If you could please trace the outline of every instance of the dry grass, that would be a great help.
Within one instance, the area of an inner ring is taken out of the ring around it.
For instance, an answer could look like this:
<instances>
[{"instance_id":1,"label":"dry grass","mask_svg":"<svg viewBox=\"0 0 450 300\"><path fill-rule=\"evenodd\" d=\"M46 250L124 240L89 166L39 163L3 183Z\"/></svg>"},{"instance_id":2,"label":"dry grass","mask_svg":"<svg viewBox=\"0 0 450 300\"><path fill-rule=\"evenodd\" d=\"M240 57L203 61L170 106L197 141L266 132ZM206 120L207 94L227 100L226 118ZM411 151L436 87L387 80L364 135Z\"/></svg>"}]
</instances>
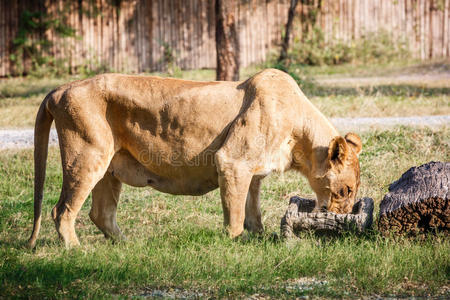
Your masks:
<instances>
[{"instance_id":1,"label":"dry grass","mask_svg":"<svg viewBox=\"0 0 450 300\"><path fill-rule=\"evenodd\" d=\"M450 88L450 71L449 73L432 75L417 74L409 75L404 75L369 77L346 77L338 76L317 79L318 83L326 86L345 87L349 87L358 88L364 86L397 85L397 86L408 85L429 88L438 88L443 87Z\"/></svg>"},{"instance_id":2,"label":"dry grass","mask_svg":"<svg viewBox=\"0 0 450 300\"><path fill-rule=\"evenodd\" d=\"M450 114L450 99L449 95L424 96L420 95L416 97L402 96L386 96L382 95L378 96L354 95L345 96L339 95L331 95L320 97L316 96L309 98L318 108L322 112L328 117L387 117L394 116L398 117L415 116L440 115L446 115Z\"/></svg>"},{"instance_id":3,"label":"dry grass","mask_svg":"<svg viewBox=\"0 0 450 300\"><path fill-rule=\"evenodd\" d=\"M377 117L386 116L441 115L450 114L450 62L445 61L408 65L378 66L359 66L345 65L329 67L316 67L292 66L292 73L305 73L318 79L318 83L323 83L320 87L312 90L310 97L314 104L329 117ZM36 113L40 103L48 92L59 85L81 78L71 77L43 79L35 78L18 78L0 79L0 128L14 128L33 127ZM213 70L193 70L189 71L179 71L175 75L181 78L196 80L214 80L215 74ZM261 70L262 66L252 66L241 70L241 78L246 78ZM153 75L168 76L162 73L153 73Z\"/></svg>"}]
</instances>

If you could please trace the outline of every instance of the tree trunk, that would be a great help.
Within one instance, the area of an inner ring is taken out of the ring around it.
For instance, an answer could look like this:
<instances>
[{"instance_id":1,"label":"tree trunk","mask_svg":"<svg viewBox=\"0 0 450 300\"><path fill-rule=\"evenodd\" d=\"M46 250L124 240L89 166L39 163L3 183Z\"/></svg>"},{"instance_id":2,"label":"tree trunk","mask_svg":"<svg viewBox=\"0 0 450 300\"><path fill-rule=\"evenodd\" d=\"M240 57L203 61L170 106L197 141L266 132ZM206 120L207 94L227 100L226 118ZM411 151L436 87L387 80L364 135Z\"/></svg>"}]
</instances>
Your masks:
<instances>
[{"instance_id":1,"label":"tree trunk","mask_svg":"<svg viewBox=\"0 0 450 300\"><path fill-rule=\"evenodd\" d=\"M282 45L280 56L278 60L280 62L286 59L289 47L290 39L295 13L296 7L298 3L298 0L291 0L288 14L288 18L285 29L285 35L283 40Z\"/></svg>"},{"instance_id":2,"label":"tree trunk","mask_svg":"<svg viewBox=\"0 0 450 300\"><path fill-rule=\"evenodd\" d=\"M217 80L235 81L239 80L239 42L237 34L237 27L234 13L237 4L235 0L216 0L216 5L215 9L216 15L216 41L217 61L216 76Z\"/></svg>"},{"instance_id":3,"label":"tree trunk","mask_svg":"<svg viewBox=\"0 0 450 300\"><path fill-rule=\"evenodd\" d=\"M400 233L410 233L414 234L429 231L450 229L450 206L449 201L450 195L449 191L450 185L450 163L436 162L431 162L418 167L413 167L403 174L400 179L391 184L387 193L380 204L380 216L378 224L379 230L386 234L389 231L394 231Z\"/></svg>"},{"instance_id":4,"label":"tree trunk","mask_svg":"<svg viewBox=\"0 0 450 300\"><path fill-rule=\"evenodd\" d=\"M313 231L317 234L334 235L347 231L351 231L360 233L369 228L372 226L374 203L372 198L363 198L356 202L350 214L339 214L331 212L312 212L315 206L315 200L306 199L294 196L290 200L289 206L281 222L281 235L285 238L291 238L303 232Z\"/></svg>"}]
</instances>

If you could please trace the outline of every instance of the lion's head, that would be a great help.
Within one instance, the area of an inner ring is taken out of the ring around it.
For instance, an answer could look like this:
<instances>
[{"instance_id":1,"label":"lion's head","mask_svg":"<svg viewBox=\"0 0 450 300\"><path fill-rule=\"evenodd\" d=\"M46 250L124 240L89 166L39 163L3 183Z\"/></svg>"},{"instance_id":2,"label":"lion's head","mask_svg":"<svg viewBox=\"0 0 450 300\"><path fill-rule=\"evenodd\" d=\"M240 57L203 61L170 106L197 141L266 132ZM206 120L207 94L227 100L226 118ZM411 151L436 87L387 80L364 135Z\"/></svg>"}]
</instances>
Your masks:
<instances>
[{"instance_id":1,"label":"lion's head","mask_svg":"<svg viewBox=\"0 0 450 300\"><path fill-rule=\"evenodd\" d=\"M317 196L319 209L325 208L329 211L337 213L350 213L355 202L356 195L360 184L360 170L358 156L362 149L362 145L360 137L353 133L348 133L344 138L340 136L333 138L329 146L326 160L324 170L309 179L311 185Z\"/></svg>"}]
</instances>

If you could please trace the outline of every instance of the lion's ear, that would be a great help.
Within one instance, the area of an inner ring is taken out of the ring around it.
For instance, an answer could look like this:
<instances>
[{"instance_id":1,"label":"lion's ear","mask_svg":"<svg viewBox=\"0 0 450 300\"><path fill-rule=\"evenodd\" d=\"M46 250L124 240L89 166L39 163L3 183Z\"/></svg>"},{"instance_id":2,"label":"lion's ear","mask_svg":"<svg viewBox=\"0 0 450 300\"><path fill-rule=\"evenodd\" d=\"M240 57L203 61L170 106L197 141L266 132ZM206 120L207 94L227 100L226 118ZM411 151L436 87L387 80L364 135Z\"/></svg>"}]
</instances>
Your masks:
<instances>
[{"instance_id":1,"label":"lion's ear","mask_svg":"<svg viewBox=\"0 0 450 300\"><path fill-rule=\"evenodd\" d=\"M362 143L361 138L356 134L351 132L346 134L345 139L354 152L357 156L361 153L362 149Z\"/></svg>"},{"instance_id":2,"label":"lion's ear","mask_svg":"<svg viewBox=\"0 0 450 300\"><path fill-rule=\"evenodd\" d=\"M348 156L348 153L349 149L346 141L343 137L339 136L336 137L331 140L328 151L328 160L332 166L336 167L339 169L344 166L344 164Z\"/></svg>"}]
</instances>

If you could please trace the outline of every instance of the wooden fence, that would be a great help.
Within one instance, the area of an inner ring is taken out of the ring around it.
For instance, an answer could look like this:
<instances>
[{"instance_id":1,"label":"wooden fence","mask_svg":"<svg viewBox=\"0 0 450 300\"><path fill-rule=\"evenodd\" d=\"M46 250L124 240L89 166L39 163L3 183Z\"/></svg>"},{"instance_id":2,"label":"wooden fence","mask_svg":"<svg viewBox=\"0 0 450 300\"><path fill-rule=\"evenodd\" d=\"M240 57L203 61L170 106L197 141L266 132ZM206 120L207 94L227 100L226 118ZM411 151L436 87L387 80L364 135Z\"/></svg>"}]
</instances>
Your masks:
<instances>
[{"instance_id":1,"label":"wooden fence","mask_svg":"<svg viewBox=\"0 0 450 300\"><path fill-rule=\"evenodd\" d=\"M74 37L60 37L54 28L38 28L32 35L32 40L45 40L51 42L48 51L55 60L65 61L71 69L87 63L90 67L100 64L117 71L137 72L163 70L172 59L177 66L183 69L214 68L216 63L215 44L215 21L214 0L39 0L0 0L0 76L13 75L17 68L11 57L15 50L14 41L23 26L23 13L27 11L44 13L39 17L54 20L63 17L76 33ZM423 59L450 56L449 25L450 0L299 0L298 13L300 26L293 33L301 36L305 26L320 26L328 38L348 41L359 38L369 31L385 30L392 33L394 37L407 39L413 54ZM241 0L236 10L241 53L240 58L241 66L264 61L271 51L278 51L289 6L289 0ZM313 25L304 17L312 10L317 11ZM31 65L27 58L24 69Z\"/></svg>"},{"instance_id":2,"label":"wooden fence","mask_svg":"<svg viewBox=\"0 0 450 300\"><path fill-rule=\"evenodd\" d=\"M81 0L77 1L55 0L47 0L40 5L35 1L0 0L0 77L10 74L14 68L14 63L8 58L13 50L13 39L17 34L19 26L19 17L24 10L43 10L51 16L65 15L69 26L77 30L74 38L60 37L51 29L44 33L47 39L52 42L51 53L56 59L65 58L72 67L84 62L89 64L102 63L111 69L119 71L139 72L165 69L172 55L176 65L183 69L214 68L216 63L215 38L215 0L155 0L151 1L127 0ZM254 0L240 2L236 12L241 48L240 59L243 66L266 59L269 52L280 39L288 8L288 0L276 1Z\"/></svg>"},{"instance_id":3,"label":"wooden fence","mask_svg":"<svg viewBox=\"0 0 450 300\"><path fill-rule=\"evenodd\" d=\"M301 15L307 15L308 10L314 9L318 10L316 25L322 29L326 36L347 41L360 38L370 32L377 32L384 31L392 34L393 40L403 40L407 42L411 51L416 58L426 59L442 57L450 57L450 0L304 0L300 1L298 9ZM301 34L301 30L297 30L297 34ZM304 21L303 25L308 26Z\"/></svg>"}]
</instances>

